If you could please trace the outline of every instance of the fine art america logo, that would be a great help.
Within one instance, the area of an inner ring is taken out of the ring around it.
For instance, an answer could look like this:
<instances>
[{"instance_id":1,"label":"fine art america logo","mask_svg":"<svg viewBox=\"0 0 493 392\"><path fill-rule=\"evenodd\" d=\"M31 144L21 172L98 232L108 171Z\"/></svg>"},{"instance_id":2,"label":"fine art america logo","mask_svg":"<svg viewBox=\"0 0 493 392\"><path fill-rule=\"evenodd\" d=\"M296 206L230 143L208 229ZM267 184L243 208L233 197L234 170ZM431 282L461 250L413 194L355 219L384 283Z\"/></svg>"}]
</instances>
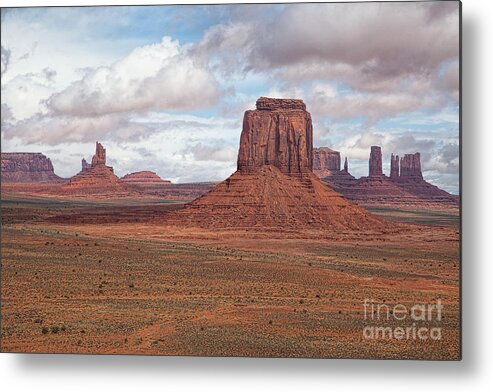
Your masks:
<instances>
[{"instance_id":1,"label":"fine art america logo","mask_svg":"<svg viewBox=\"0 0 493 392\"><path fill-rule=\"evenodd\" d=\"M368 324L363 329L363 338L368 339L426 340L440 340L442 335L442 330L440 323L442 320L442 312L444 307L439 298L436 303L424 304L415 304L411 306L407 306L402 304L389 305L384 303L379 303L371 299L366 298L363 303L364 311L364 319Z\"/></svg>"}]
</instances>

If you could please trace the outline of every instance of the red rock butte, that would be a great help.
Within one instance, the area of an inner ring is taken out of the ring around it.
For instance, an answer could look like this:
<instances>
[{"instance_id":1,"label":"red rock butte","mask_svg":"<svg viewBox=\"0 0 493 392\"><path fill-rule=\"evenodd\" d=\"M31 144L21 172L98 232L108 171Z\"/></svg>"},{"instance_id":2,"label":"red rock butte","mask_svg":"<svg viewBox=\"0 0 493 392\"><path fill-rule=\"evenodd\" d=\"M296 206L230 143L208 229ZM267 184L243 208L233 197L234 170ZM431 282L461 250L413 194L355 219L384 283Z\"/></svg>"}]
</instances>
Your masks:
<instances>
[{"instance_id":1,"label":"red rock butte","mask_svg":"<svg viewBox=\"0 0 493 392\"><path fill-rule=\"evenodd\" d=\"M114 173L112 167L106 166L106 151L102 144L96 141L96 151L89 165L85 159L82 160L82 167L80 172L63 185L64 190L79 190L83 193L88 191L97 193L99 192L103 193L112 190L124 189L124 185Z\"/></svg>"},{"instance_id":2,"label":"red rock butte","mask_svg":"<svg viewBox=\"0 0 493 392\"><path fill-rule=\"evenodd\" d=\"M345 199L316 177L312 171L313 158L312 147L312 121L303 101L292 99L274 99L262 97L257 102L257 109L245 111L238 158L238 169L234 174L201 197L188 204L181 210L171 213L167 218L168 223L199 227L220 228L250 227L288 229L313 228L332 230L384 230L391 228L390 224Z\"/></svg>"}]
</instances>

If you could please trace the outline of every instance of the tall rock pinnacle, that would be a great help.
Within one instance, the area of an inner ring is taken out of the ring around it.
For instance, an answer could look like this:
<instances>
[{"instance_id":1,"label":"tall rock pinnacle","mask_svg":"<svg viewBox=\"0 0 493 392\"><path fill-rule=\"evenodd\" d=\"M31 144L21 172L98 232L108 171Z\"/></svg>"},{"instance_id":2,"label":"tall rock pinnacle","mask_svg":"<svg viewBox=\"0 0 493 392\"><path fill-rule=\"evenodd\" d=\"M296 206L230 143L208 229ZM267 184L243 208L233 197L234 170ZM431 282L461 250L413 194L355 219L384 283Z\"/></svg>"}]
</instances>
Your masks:
<instances>
[{"instance_id":1,"label":"tall rock pinnacle","mask_svg":"<svg viewBox=\"0 0 493 392\"><path fill-rule=\"evenodd\" d=\"M382 168L382 156L381 147L379 146L371 146L371 151L369 161L369 176L372 177L379 177L383 175Z\"/></svg>"},{"instance_id":2,"label":"tall rock pinnacle","mask_svg":"<svg viewBox=\"0 0 493 392\"><path fill-rule=\"evenodd\" d=\"M312 171L313 159L312 121L310 113L306 111L306 107L302 100L296 99L279 99L260 97L256 103L257 110L247 110L244 116L238 158L238 171L247 173L256 171L263 166L270 165L277 167L281 172L290 175L296 175Z\"/></svg>"},{"instance_id":3,"label":"tall rock pinnacle","mask_svg":"<svg viewBox=\"0 0 493 392\"><path fill-rule=\"evenodd\" d=\"M94 156L92 158L91 166L94 167L98 165L106 165L106 150L102 145L101 143L97 142L96 143L96 152Z\"/></svg>"},{"instance_id":4,"label":"tall rock pinnacle","mask_svg":"<svg viewBox=\"0 0 493 392\"><path fill-rule=\"evenodd\" d=\"M394 156L393 152L391 155L391 163L390 178L395 180L399 178L399 173L400 175L399 168L399 156L397 155Z\"/></svg>"}]
</instances>

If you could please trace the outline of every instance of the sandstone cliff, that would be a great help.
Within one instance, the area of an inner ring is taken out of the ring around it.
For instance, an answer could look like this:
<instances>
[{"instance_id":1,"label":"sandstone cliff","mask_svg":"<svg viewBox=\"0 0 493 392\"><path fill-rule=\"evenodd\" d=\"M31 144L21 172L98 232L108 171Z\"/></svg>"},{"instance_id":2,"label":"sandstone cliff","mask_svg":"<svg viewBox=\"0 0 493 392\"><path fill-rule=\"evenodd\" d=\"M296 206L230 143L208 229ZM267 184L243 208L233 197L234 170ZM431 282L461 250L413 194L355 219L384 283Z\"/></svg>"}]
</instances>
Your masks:
<instances>
[{"instance_id":1,"label":"sandstone cliff","mask_svg":"<svg viewBox=\"0 0 493 392\"><path fill-rule=\"evenodd\" d=\"M269 99L262 96L257 102L257 110L246 111L244 116L237 165L238 171L246 173L251 172L265 165L272 165L276 167L282 172L289 175L295 175L306 172L311 172L313 158L312 125L311 116L305 109L305 104L300 100Z\"/></svg>"}]
</instances>

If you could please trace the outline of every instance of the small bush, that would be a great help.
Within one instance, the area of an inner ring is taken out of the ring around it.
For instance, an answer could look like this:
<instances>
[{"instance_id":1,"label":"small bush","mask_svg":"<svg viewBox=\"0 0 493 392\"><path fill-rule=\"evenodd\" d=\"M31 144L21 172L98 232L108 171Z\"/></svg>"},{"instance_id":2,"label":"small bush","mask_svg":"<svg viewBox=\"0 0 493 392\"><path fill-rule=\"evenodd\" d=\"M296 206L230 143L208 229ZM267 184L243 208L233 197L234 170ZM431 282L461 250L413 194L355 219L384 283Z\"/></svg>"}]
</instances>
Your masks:
<instances>
[{"instance_id":1,"label":"small bush","mask_svg":"<svg viewBox=\"0 0 493 392\"><path fill-rule=\"evenodd\" d=\"M47 334L49 332L49 328L47 327L43 327L42 329L42 333L45 334Z\"/></svg>"}]
</instances>

